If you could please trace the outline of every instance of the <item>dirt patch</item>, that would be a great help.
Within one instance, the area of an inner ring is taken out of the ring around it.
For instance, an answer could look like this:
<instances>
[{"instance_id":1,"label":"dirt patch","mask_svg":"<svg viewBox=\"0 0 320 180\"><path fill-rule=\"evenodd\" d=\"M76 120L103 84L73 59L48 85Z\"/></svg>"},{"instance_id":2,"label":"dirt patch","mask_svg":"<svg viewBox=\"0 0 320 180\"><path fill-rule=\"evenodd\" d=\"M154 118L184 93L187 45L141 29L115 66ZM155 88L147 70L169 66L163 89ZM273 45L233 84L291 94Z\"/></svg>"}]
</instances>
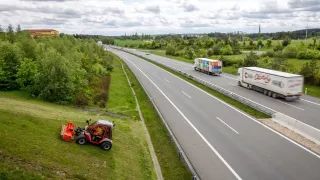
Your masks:
<instances>
[{"instance_id":1,"label":"dirt patch","mask_svg":"<svg viewBox=\"0 0 320 180\"><path fill-rule=\"evenodd\" d=\"M299 143L315 152L320 153L320 146L315 143L314 142L307 139L301 135L279 124L271 119L258 119L262 122L268 126L272 128L286 136Z\"/></svg>"}]
</instances>

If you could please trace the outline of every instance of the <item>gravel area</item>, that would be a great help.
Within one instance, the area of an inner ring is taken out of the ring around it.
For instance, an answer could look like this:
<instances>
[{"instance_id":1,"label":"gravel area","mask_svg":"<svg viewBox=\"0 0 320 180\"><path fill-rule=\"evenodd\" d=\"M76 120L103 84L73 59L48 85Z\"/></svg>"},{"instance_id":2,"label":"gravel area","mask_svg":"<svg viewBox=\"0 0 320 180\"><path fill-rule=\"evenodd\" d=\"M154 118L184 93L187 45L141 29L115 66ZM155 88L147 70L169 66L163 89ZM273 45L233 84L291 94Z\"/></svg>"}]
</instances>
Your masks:
<instances>
[{"instance_id":1,"label":"gravel area","mask_svg":"<svg viewBox=\"0 0 320 180\"><path fill-rule=\"evenodd\" d=\"M320 153L320 146L315 143L314 142L309 140L305 138L299 134L279 124L271 119L258 119L268 126L279 132L297 142L303 145L313 151L317 153Z\"/></svg>"}]
</instances>

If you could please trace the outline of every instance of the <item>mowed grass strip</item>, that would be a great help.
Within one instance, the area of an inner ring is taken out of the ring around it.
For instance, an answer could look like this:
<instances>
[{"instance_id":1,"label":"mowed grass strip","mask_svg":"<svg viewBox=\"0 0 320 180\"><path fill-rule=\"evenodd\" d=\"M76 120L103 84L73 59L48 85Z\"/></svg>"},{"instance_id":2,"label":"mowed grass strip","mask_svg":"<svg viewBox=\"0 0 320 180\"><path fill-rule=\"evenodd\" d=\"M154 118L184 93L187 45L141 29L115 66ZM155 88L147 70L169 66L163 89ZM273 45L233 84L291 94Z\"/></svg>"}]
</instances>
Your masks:
<instances>
[{"instance_id":1,"label":"mowed grass strip","mask_svg":"<svg viewBox=\"0 0 320 180\"><path fill-rule=\"evenodd\" d=\"M119 61L118 60L114 60L113 65L114 68L112 73L111 74L111 79L109 93L109 98L107 104L107 111L115 113L121 114L132 117L132 118L139 119L138 110L137 112L135 100L131 90L128 84L125 76L123 72L122 67Z\"/></svg>"},{"instance_id":2,"label":"mowed grass strip","mask_svg":"<svg viewBox=\"0 0 320 180\"><path fill-rule=\"evenodd\" d=\"M192 179L192 175L187 168L179 158L174 142L170 138L168 132L163 124L161 120L149 99L146 93L132 72L124 62L125 71L126 71L134 89L136 93L138 101L139 101L141 110L152 141L161 169L164 179L184 180L188 179Z\"/></svg>"},{"instance_id":3,"label":"mowed grass strip","mask_svg":"<svg viewBox=\"0 0 320 180\"><path fill-rule=\"evenodd\" d=\"M214 96L235 107L252 116L259 119L266 118L271 118L270 116L263 113L239 102L227 96L208 87L195 81L176 72L164 66L146 58L141 56L138 56L132 53L128 52L126 53L129 53L145 60L153 64L158 66L167 71L183 79L200 88Z\"/></svg>"},{"instance_id":4,"label":"mowed grass strip","mask_svg":"<svg viewBox=\"0 0 320 180\"><path fill-rule=\"evenodd\" d=\"M2 131L0 134L0 179L108 179L147 179L156 179L156 175L146 139L144 130L141 121L127 118L123 119L118 119L100 114L81 111L70 107L53 104L45 102L29 97L26 93L19 91L11 92L0 92L0 122ZM68 121L72 121L80 126L84 126L87 119L97 120L98 119L105 119L114 121L116 125L113 132L113 146L111 150L107 152L100 149L101 147L89 144L81 146L74 142L66 142L61 139L59 135L62 124L67 124ZM110 89L117 88L117 92L123 89L129 89L129 86L125 80L120 89L118 86L111 86Z\"/></svg>"}]
</instances>

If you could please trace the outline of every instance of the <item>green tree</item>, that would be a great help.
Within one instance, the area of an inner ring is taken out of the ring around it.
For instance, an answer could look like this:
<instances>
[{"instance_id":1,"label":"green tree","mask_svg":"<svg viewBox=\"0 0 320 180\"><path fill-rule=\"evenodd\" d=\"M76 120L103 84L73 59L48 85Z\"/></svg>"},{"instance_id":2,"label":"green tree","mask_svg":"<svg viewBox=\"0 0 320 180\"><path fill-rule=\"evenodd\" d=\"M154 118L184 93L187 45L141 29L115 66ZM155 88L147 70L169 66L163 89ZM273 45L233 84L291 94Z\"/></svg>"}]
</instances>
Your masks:
<instances>
[{"instance_id":1,"label":"green tree","mask_svg":"<svg viewBox=\"0 0 320 180\"><path fill-rule=\"evenodd\" d=\"M267 44L266 44L269 49L272 45L272 41L273 40L269 39L267 40Z\"/></svg>"},{"instance_id":2,"label":"green tree","mask_svg":"<svg viewBox=\"0 0 320 180\"><path fill-rule=\"evenodd\" d=\"M4 42L0 43L0 66L1 70L0 81L0 89L3 90L14 90L19 88L18 84L16 81L16 73L18 72L21 60L22 55L21 54L21 50L15 45L11 44L8 42Z\"/></svg>"},{"instance_id":3,"label":"green tree","mask_svg":"<svg viewBox=\"0 0 320 180\"><path fill-rule=\"evenodd\" d=\"M207 51L207 55L210 57L214 55L214 50L211 48L210 47Z\"/></svg>"},{"instance_id":4,"label":"green tree","mask_svg":"<svg viewBox=\"0 0 320 180\"><path fill-rule=\"evenodd\" d=\"M16 31L18 33L22 32L21 31L21 29L20 25L18 25Z\"/></svg>"},{"instance_id":5,"label":"green tree","mask_svg":"<svg viewBox=\"0 0 320 180\"><path fill-rule=\"evenodd\" d=\"M317 37L314 37L312 38L313 42L313 49L317 48L316 47Z\"/></svg>"},{"instance_id":6,"label":"green tree","mask_svg":"<svg viewBox=\"0 0 320 180\"><path fill-rule=\"evenodd\" d=\"M221 54L224 55L232 55L233 54L232 47L228 44L229 45L225 45L225 46L221 48Z\"/></svg>"},{"instance_id":7,"label":"green tree","mask_svg":"<svg viewBox=\"0 0 320 180\"><path fill-rule=\"evenodd\" d=\"M169 44L166 49L166 55L173 55L174 57L175 53L175 47L173 45Z\"/></svg>"},{"instance_id":8,"label":"green tree","mask_svg":"<svg viewBox=\"0 0 320 180\"><path fill-rule=\"evenodd\" d=\"M39 86L40 92L39 96L42 98L51 102L65 103L71 101L73 97L75 90L75 84L73 84L74 80L73 73L74 68L70 64L64 57L53 48L49 48L45 53L44 58L40 60L39 73Z\"/></svg>"},{"instance_id":9,"label":"green tree","mask_svg":"<svg viewBox=\"0 0 320 180\"><path fill-rule=\"evenodd\" d=\"M300 74L304 76L305 82L311 84L317 84L317 76L319 72L319 66L317 65L317 61L315 60L310 61L312 62L306 62L303 66L300 71Z\"/></svg>"},{"instance_id":10,"label":"green tree","mask_svg":"<svg viewBox=\"0 0 320 180\"><path fill-rule=\"evenodd\" d=\"M7 30L7 33L9 42L14 43L15 41L15 35L13 29L13 27L10 23Z\"/></svg>"},{"instance_id":11,"label":"green tree","mask_svg":"<svg viewBox=\"0 0 320 180\"><path fill-rule=\"evenodd\" d=\"M283 46L278 42L278 44L274 47L273 51L274 49L274 52L281 51L283 50Z\"/></svg>"},{"instance_id":12,"label":"green tree","mask_svg":"<svg viewBox=\"0 0 320 180\"><path fill-rule=\"evenodd\" d=\"M291 39L288 37L286 37L282 42L282 46L284 47L288 46L291 42Z\"/></svg>"},{"instance_id":13,"label":"green tree","mask_svg":"<svg viewBox=\"0 0 320 180\"><path fill-rule=\"evenodd\" d=\"M261 39L259 39L257 45L257 46L262 48L264 45Z\"/></svg>"},{"instance_id":14,"label":"green tree","mask_svg":"<svg viewBox=\"0 0 320 180\"><path fill-rule=\"evenodd\" d=\"M31 93L32 93L39 94L35 92L38 90L36 89L35 88L37 81L38 66L36 62L29 58L25 58L21 63L21 65L17 73L17 81L21 87Z\"/></svg>"},{"instance_id":15,"label":"green tree","mask_svg":"<svg viewBox=\"0 0 320 180\"><path fill-rule=\"evenodd\" d=\"M258 64L259 56L254 53L251 51L244 59L242 64L244 67L257 66Z\"/></svg>"}]
</instances>

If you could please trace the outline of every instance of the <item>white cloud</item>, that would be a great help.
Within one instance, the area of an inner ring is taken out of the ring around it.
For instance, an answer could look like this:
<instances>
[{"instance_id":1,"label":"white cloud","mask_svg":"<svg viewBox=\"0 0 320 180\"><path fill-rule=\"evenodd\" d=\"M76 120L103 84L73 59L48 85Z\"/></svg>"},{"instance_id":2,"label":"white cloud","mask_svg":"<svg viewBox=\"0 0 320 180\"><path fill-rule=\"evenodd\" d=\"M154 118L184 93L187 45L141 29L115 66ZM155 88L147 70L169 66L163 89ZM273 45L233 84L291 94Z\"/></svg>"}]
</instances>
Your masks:
<instances>
[{"instance_id":1,"label":"white cloud","mask_svg":"<svg viewBox=\"0 0 320 180\"><path fill-rule=\"evenodd\" d=\"M2 27L6 26L10 23L15 26L20 24L22 28L53 28L65 33L78 33L112 35L118 35L134 33L149 33L153 34L174 33L215 32L213 31L230 32L238 31L251 32L257 32L259 23L262 25L262 32L279 31L286 31L304 28L307 23L313 27L319 27L320 21L320 0L165 0L159 1L137 0L22 0L0 0L0 20Z\"/></svg>"}]
</instances>

